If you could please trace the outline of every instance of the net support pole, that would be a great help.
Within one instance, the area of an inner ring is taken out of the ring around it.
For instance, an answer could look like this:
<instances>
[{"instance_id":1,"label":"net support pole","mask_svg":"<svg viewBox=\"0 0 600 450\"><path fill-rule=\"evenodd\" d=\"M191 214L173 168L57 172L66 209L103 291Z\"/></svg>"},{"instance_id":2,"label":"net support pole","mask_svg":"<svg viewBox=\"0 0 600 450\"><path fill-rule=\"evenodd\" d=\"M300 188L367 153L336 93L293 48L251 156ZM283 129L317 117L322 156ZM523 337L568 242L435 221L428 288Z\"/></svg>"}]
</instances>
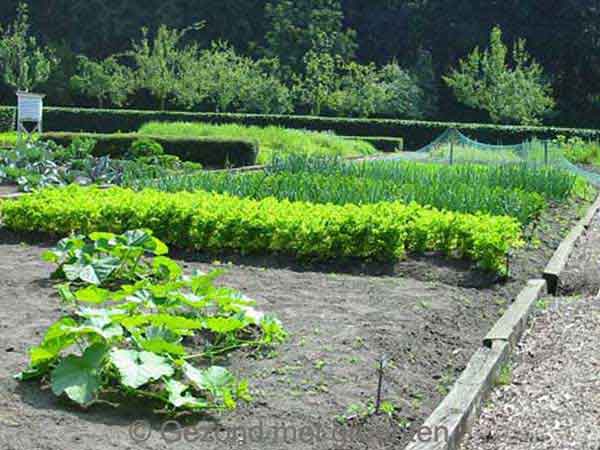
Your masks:
<instances>
[{"instance_id":1,"label":"net support pole","mask_svg":"<svg viewBox=\"0 0 600 450\"><path fill-rule=\"evenodd\" d=\"M546 140L544 140L544 162L547 167L549 161L548 148L548 141Z\"/></svg>"},{"instance_id":2,"label":"net support pole","mask_svg":"<svg viewBox=\"0 0 600 450\"><path fill-rule=\"evenodd\" d=\"M452 140L450 143L450 156L449 161L450 165L453 165L453 162L454 144Z\"/></svg>"}]
</instances>

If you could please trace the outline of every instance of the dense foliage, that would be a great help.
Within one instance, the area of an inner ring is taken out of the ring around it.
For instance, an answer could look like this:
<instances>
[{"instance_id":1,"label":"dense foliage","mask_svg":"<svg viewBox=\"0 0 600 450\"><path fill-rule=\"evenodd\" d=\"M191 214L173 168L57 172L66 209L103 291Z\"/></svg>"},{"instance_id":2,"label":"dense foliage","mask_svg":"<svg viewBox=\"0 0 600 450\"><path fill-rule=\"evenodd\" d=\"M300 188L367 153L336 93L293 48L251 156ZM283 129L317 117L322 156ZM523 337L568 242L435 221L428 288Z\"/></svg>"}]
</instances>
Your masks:
<instances>
[{"instance_id":1,"label":"dense foliage","mask_svg":"<svg viewBox=\"0 0 600 450\"><path fill-rule=\"evenodd\" d=\"M491 29L499 24L508 43L523 38L527 40L529 52L548 74L557 103L557 115L546 118L550 123L593 127L599 125L600 91L599 29L600 13L594 0L570 0L559 2L532 0L516 2L445 1L411 2L393 0L384 2L304 0L293 1L277 0L221 0L216 8L214 0L160 2L155 0L129 0L117 3L97 0L72 0L57 2L29 0L32 29L39 43L50 45L61 60L61 70L53 72L51 80L39 88L49 94L49 103L57 105L94 104L94 99L89 100L66 88L71 76L78 72L76 55L82 54L95 61L129 50L132 40L139 41L142 27L147 26L152 36L161 24L182 30L195 23L205 21L205 27L186 34L183 44L194 43L207 50L213 41L227 40L238 54L256 60L278 58L282 66L302 71L304 55L322 41L319 34L325 30L328 35L327 48L315 48L321 53L366 65L373 62L382 67L396 59L405 70L417 76L420 87L427 92L426 99L435 99L437 90L437 120L483 121L488 115L461 106L441 82L441 76L446 74L477 46L485 46ZM0 20L5 26L14 20L19 0L7 0L0 3ZM158 103L142 91L129 99L134 107L155 107ZM5 88L2 92L2 103L13 104L14 92ZM417 61L423 52L432 63L429 70Z\"/></svg>"},{"instance_id":2,"label":"dense foliage","mask_svg":"<svg viewBox=\"0 0 600 450\"><path fill-rule=\"evenodd\" d=\"M550 85L545 81L543 71L540 65L533 61L525 50L525 41L521 39L515 43L512 53L512 68L508 64L508 49L502 41L501 29L495 27L490 34L490 47L480 51L478 47L464 60L460 61L459 68L443 79L452 87L459 101L471 107L483 109L488 112L493 122L532 124L539 123L540 117L548 113L554 105Z\"/></svg>"},{"instance_id":3,"label":"dense foliage","mask_svg":"<svg viewBox=\"0 0 600 450\"><path fill-rule=\"evenodd\" d=\"M521 244L521 228L519 222L510 217L444 212L414 203L404 204L399 202L341 206L282 201L272 198L257 200L203 192L173 194L149 190L138 192L120 188L100 189L71 186L63 189L46 189L13 201L5 201L0 204L4 225L11 230L46 232L61 235L74 231L84 233L96 230L118 232L143 227L151 228L157 237L179 247L217 251L230 250L246 253L272 252L319 260L344 257L385 260L393 260L414 252L437 251L450 257L466 258L479 263L483 268L499 271L506 270L506 253Z\"/></svg>"},{"instance_id":4,"label":"dense foliage","mask_svg":"<svg viewBox=\"0 0 600 450\"><path fill-rule=\"evenodd\" d=\"M133 397L145 398L155 402L164 412L226 410L235 408L237 400L251 401L248 382L237 379L229 369L215 364L219 359L238 349L258 351L282 342L287 336L278 320L253 308L253 302L242 294L213 284L220 272L185 274L179 264L164 255L169 249L148 230L129 230L120 236L100 231L87 236L75 235L60 241L57 247L44 253L44 259L58 265L52 278L66 280L57 287L66 313L48 328L40 344L30 349L30 366L17 377L22 380L42 378L48 381L55 396L64 395L74 402L86 407L98 400Z\"/></svg>"}]
</instances>

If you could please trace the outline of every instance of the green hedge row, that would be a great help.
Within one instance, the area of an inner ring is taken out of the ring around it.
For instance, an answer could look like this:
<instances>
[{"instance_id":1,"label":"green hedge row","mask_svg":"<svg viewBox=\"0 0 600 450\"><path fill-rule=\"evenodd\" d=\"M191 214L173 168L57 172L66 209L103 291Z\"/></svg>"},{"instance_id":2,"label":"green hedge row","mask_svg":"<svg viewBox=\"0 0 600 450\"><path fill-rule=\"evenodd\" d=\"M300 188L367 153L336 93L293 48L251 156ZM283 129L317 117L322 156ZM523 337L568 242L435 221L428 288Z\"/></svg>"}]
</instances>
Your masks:
<instances>
[{"instance_id":1,"label":"green hedge row","mask_svg":"<svg viewBox=\"0 0 600 450\"><path fill-rule=\"evenodd\" d=\"M548 127L502 126L487 124L477 124L384 119L361 119L281 115L196 113L184 112L168 112L125 110L62 108L51 108L45 108L45 128L50 131L81 131L107 133L137 131L141 125L150 121L200 121L212 123L237 123L262 126L273 125L319 131L332 131L341 136L359 136L404 137L405 150L415 150L429 143L448 128L455 128L474 139L489 143L518 143L532 137L549 138L557 135L578 136L587 139L600 139L600 130Z\"/></svg>"},{"instance_id":2,"label":"green hedge row","mask_svg":"<svg viewBox=\"0 0 600 450\"><path fill-rule=\"evenodd\" d=\"M451 257L466 258L480 263L482 267L492 270L501 270L505 267L506 255L510 248L521 245L520 224L515 220L506 216L475 215L441 211L413 203L387 202L370 205L324 205L273 199L256 200L200 191L192 193L180 192L174 194L151 190L137 192L121 188L100 189L73 185L63 189L47 189L13 200L0 202L0 211L5 228L16 231L52 233L61 236L74 232L109 231L119 233L129 229L148 228L160 239L174 246L199 250L235 250L246 254L271 252L324 260L342 257L393 260L413 252L439 251Z\"/></svg>"},{"instance_id":3,"label":"green hedge row","mask_svg":"<svg viewBox=\"0 0 600 450\"><path fill-rule=\"evenodd\" d=\"M90 138L96 140L94 152L97 156L106 155L117 158L123 156L130 148L132 143L141 138L150 138L161 144L166 154L176 155L182 160L202 163L206 167L224 167L228 165L236 167L255 165L258 152L258 145L255 141L236 139L214 138L181 138L154 136L141 136L137 134L109 134L54 132L45 132L43 137L64 146L68 145L75 138Z\"/></svg>"}]
</instances>

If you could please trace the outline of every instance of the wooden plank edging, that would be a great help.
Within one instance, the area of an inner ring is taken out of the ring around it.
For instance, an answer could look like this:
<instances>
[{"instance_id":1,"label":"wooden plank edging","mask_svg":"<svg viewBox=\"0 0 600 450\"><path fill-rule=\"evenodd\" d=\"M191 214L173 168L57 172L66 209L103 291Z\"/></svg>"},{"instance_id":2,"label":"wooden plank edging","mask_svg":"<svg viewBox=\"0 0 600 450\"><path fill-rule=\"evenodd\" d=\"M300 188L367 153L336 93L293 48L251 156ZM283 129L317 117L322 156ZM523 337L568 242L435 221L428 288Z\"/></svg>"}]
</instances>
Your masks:
<instances>
[{"instance_id":1,"label":"wooden plank edging","mask_svg":"<svg viewBox=\"0 0 600 450\"><path fill-rule=\"evenodd\" d=\"M590 225L595 215L600 208L600 194L595 201L588 209L586 214L571 230L565 239L561 243L546 266L543 273L543 277L547 282L549 294L556 295L558 291L563 273L573 250L579 238L583 235Z\"/></svg>"}]
</instances>

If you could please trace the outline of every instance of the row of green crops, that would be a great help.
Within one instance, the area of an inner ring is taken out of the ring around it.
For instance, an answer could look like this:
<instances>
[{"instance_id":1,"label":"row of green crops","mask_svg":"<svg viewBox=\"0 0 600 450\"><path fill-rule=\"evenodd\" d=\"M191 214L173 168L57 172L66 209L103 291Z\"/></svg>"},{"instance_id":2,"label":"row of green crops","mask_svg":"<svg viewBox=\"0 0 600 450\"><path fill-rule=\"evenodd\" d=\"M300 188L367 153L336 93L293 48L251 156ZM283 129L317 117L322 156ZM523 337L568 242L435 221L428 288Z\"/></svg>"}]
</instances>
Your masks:
<instances>
[{"instance_id":1,"label":"row of green crops","mask_svg":"<svg viewBox=\"0 0 600 450\"><path fill-rule=\"evenodd\" d=\"M548 166L539 166L524 164L483 165L469 164L446 165L383 160L358 163L350 163L337 158L320 158L295 156L287 158L277 158L271 166L270 172L303 173L314 173L337 176L349 176L384 180L390 183L401 184L414 184L424 186L437 183L447 189L451 189L460 184L467 184L476 189L483 187L500 187L506 189L518 189L529 192L536 192L548 199L563 201L571 195L580 181L575 175L559 168Z\"/></svg>"},{"instance_id":2,"label":"row of green crops","mask_svg":"<svg viewBox=\"0 0 600 450\"><path fill-rule=\"evenodd\" d=\"M182 137L212 137L249 139L257 141L260 149L257 162L261 164L269 163L275 156L296 155L318 155L348 157L377 154L376 149L370 144L363 141L342 138L331 133L289 129L276 126L259 127L234 124L217 125L206 123L189 123L181 122L169 123L152 122L140 127L139 134L147 135Z\"/></svg>"},{"instance_id":3,"label":"row of green crops","mask_svg":"<svg viewBox=\"0 0 600 450\"><path fill-rule=\"evenodd\" d=\"M283 159L276 159L267 171L246 174L224 173L202 173L189 176L172 176L153 180L140 178L133 180L130 186L136 189L151 188L169 192L192 191L201 190L257 199L272 197L294 201L306 201L315 203L350 204L369 204L392 201L415 202L440 209L466 213L484 212L494 215L508 215L526 224L536 219L546 205L546 200L563 201L574 192L578 182L576 177L556 168L519 165L486 166L472 165L458 165L454 166L392 161L378 161L351 163L333 158L292 157Z\"/></svg>"},{"instance_id":4,"label":"row of green crops","mask_svg":"<svg viewBox=\"0 0 600 450\"><path fill-rule=\"evenodd\" d=\"M161 240L179 247L203 250L232 250L244 253L282 253L298 257L322 260L341 257L351 257L382 260L394 260L409 253L440 252L450 257L465 258L478 262L485 269L500 271L505 269L506 255L510 249L521 245L521 225L510 217L445 212L413 203L385 202L365 206L351 205L342 206L283 201L272 198L257 200L204 192L170 194L153 190L136 191L120 188L102 189L71 186L63 189L46 189L13 201L4 201L0 206L4 225L10 230L42 232L64 235L75 231L84 233L98 230L116 232L139 228L150 228Z\"/></svg>"},{"instance_id":5,"label":"row of green crops","mask_svg":"<svg viewBox=\"0 0 600 450\"><path fill-rule=\"evenodd\" d=\"M540 194L519 189L507 189L495 186L474 187L464 183L454 185L451 189L439 183L395 183L380 179L355 177L346 175L339 176L305 173L280 173L272 174L261 172L246 174L218 173L205 172L188 176L173 176L156 179L133 179L131 185L136 188L151 188L168 192L195 191L200 190L251 198L258 200L271 197L293 201L305 201L314 203L343 205L348 204L371 204L382 202L402 201L406 203L414 202L456 212L471 213L481 212L496 215L507 215L517 218L521 223L526 224L535 219L545 207L546 202Z\"/></svg>"}]
</instances>

